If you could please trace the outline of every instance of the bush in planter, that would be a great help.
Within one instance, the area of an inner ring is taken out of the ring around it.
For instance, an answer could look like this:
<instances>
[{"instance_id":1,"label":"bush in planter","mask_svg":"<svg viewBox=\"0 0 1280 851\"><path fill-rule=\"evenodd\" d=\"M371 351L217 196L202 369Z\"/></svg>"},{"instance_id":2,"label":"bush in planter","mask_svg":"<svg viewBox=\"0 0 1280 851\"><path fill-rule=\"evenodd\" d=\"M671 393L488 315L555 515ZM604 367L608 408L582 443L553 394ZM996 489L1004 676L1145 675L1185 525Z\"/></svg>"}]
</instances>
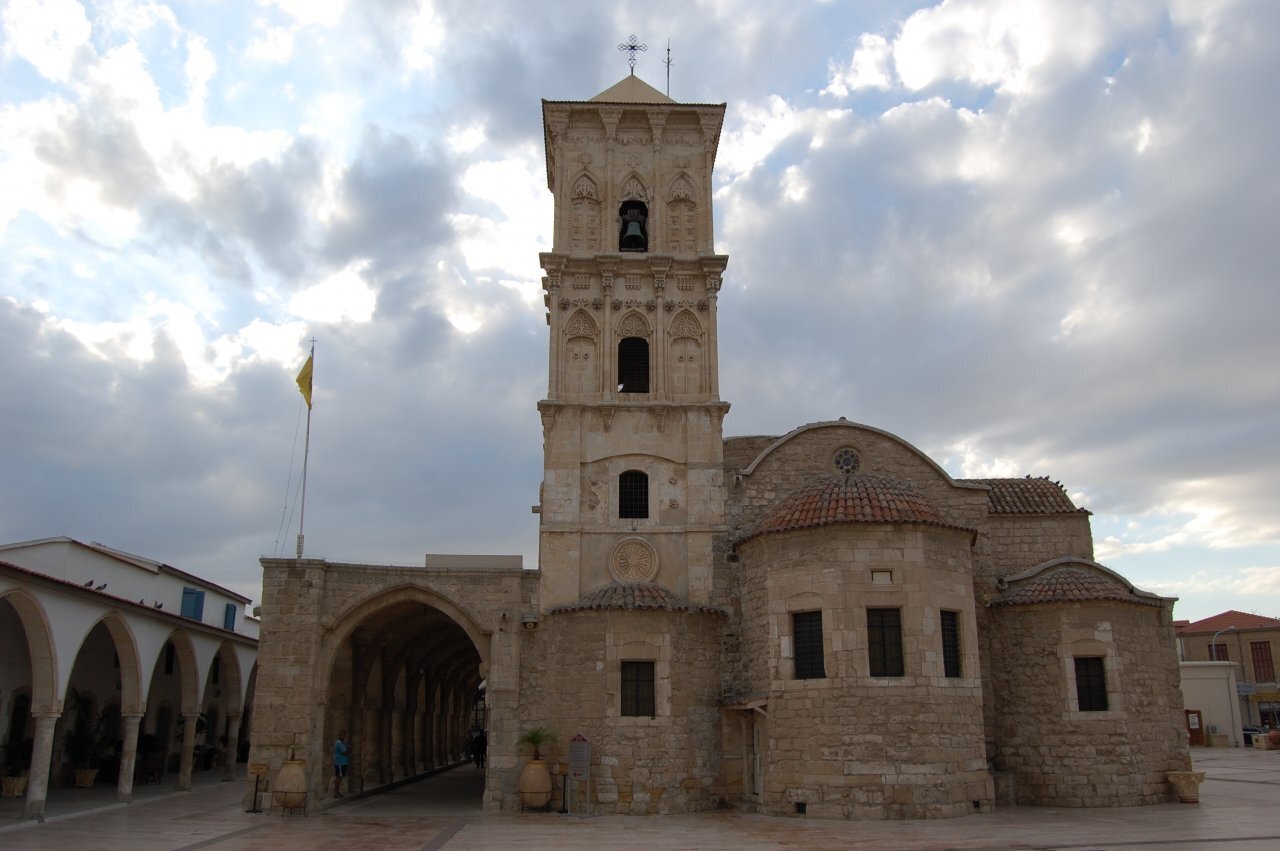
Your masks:
<instances>
[{"instance_id":1,"label":"bush in planter","mask_svg":"<svg viewBox=\"0 0 1280 851\"><path fill-rule=\"evenodd\" d=\"M537 726L528 730L517 739L517 746L531 746L533 753L532 760L541 760L540 748L556 741L555 735L545 727Z\"/></svg>"},{"instance_id":2,"label":"bush in planter","mask_svg":"<svg viewBox=\"0 0 1280 851\"><path fill-rule=\"evenodd\" d=\"M556 741L554 734L545 727L538 726L529 729L517 739L517 746L531 746L533 753L532 758L524 767L519 778L517 788L521 795L523 807L536 809L549 806L552 797L553 785L547 764L542 761L540 748Z\"/></svg>"},{"instance_id":3,"label":"bush in planter","mask_svg":"<svg viewBox=\"0 0 1280 851\"><path fill-rule=\"evenodd\" d=\"M26 792L27 774L31 764L34 743L31 737L6 744L3 748L4 756L0 768L3 783L0 787L0 797L21 797Z\"/></svg>"},{"instance_id":4,"label":"bush in planter","mask_svg":"<svg viewBox=\"0 0 1280 851\"><path fill-rule=\"evenodd\" d=\"M92 697L74 688L68 694L67 711L71 724L63 736L63 748L77 775L76 786L91 786L101 758L106 755L110 747L107 726Z\"/></svg>"}]
</instances>

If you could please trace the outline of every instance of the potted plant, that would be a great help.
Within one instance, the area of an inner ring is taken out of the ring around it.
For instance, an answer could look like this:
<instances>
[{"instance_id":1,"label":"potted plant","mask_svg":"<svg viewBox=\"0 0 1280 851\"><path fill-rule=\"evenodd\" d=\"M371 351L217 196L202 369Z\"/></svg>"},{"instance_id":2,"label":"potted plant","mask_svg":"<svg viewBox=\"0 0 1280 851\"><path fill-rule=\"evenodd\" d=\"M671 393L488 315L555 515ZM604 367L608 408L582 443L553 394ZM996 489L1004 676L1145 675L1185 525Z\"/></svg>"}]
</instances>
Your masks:
<instances>
[{"instance_id":1,"label":"potted plant","mask_svg":"<svg viewBox=\"0 0 1280 851\"><path fill-rule=\"evenodd\" d=\"M32 738L27 737L16 742L12 741L5 745L3 762L0 766L0 784L0 797L9 798L20 798L26 793L27 773L30 767L34 743Z\"/></svg>"},{"instance_id":2,"label":"potted plant","mask_svg":"<svg viewBox=\"0 0 1280 851\"><path fill-rule=\"evenodd\" d=\"M102 714L91 697L72 687L67 700L67 712L71 725L63 735L63 747L74 769L76 787L88 788L93 786L98 772L98 762L107 747L107 733Z\"/></svg>"},{"instance_id":3,"label":"potted plant","mask_svg":"<svg viewBox=\"0 0 1280 851\"><path fill-rule=\"evenodd\" d=\"M553 785L549 769L541 754L541 748L556 741L554 734L545 727L535 725L517 739L517 746L528 746L532 748L532 758L526 764L519 777L518 790L522 797L522 803L525 808L541 808L547 806L551 798Z\"/></svg>"}]
</instances>

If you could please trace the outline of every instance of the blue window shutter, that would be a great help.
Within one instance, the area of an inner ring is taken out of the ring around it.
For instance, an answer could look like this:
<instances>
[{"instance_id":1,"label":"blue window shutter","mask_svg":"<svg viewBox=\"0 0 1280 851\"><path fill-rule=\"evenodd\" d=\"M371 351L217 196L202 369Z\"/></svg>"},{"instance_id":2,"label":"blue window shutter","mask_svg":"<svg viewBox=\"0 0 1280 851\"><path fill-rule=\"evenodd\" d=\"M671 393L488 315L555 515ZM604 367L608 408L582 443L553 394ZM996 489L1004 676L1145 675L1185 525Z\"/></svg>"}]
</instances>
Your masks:
<instances>
[{"instance_id":1,"label":"blue window shutter","mask_svg":"<svg viewBox=\"0 0 1280 851\"><path fill-rule=\"evenodd\" d=\"M237 607L235 603L225 603L224 618L224 629L231 631L235 631Z\"/></svg>"},{"instance_id":2,"label":"blue window shutter","mask_svg":"<svg viewBox=\"0 0 1280 851\"><path fill-rule=\"evenodd\" d=\"M189 587L184 587L183 592L181 612L182 616L197 620L201 620L203 615L203 608L205 593L204 591Z\"/></svg>"}]
</instances>

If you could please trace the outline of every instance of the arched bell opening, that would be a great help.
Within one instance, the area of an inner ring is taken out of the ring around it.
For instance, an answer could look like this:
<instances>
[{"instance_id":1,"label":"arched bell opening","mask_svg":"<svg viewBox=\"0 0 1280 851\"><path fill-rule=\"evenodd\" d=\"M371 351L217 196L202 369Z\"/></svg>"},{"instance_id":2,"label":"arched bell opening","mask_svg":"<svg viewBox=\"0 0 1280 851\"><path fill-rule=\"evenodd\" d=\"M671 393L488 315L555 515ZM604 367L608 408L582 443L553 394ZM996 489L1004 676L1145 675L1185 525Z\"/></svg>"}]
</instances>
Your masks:
<instances>
[{"instance_id":1,"label":"arched bell opening","mask_svg":"<svg viewBox=\"0 0 1280 851\"><path fill-rule=\"evenodd\" d=\"M644 202L632 199L624 201L619 209L619 252L648 252L648 217L647 206Z\"/></svg>"},{"instance_id":2,"label":"arched bell opening","mask_svg":"<svg viewBox=\"0 0 1280 851\"><path fill-rule=\"evenodd\" d=\"M649 393L650 386L649 344L647 340L637 337L626 337L619 341L617 365L618 375L618 393Z\"/></svg>"}]
</instances>

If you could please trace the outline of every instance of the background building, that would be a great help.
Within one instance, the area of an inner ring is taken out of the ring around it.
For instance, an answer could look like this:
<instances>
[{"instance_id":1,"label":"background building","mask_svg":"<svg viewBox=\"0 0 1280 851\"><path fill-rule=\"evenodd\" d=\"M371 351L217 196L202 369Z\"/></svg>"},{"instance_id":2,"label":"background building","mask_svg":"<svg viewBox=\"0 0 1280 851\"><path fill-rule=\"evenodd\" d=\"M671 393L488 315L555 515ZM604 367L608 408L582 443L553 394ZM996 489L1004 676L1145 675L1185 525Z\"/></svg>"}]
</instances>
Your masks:
<instances>
[{"instance_id":1,"label":"background building","mask_svg":"<svg viewBox=\"0 0 1280 851\"><path fill-rule=\"evenodd\" d=\"M1280 687L1277 683L1275 659L1280 649L1280 619L1230 610L1198 621L1180 623L1177 628L1181 658L1187 662L1204 661L1232 662L1236 667L1236 676L1241 715L1245 724L1280 729Z\"/></svg>"},{"instance_id":2,"label":"background building","mask_svg":"<svg viewBox=\"0 0 1280 851\"><path fill-rule=\"evenodd\" d=\"M232 778L251 699L259 624L243 612L249 599L172 566L97 544L56 537L0 546L0 725L5 747L17 747L30 738L32 753L26 796L27 816L41 815L49 785L70 785L74 761L66 733L76 727L76 708L85 707L98 735L88 740L98 782L115 782L120 800L130 800L134 782L171 782L188 789L193 769L217 765L227 778Z\"/></svg>"}]
</instances>

